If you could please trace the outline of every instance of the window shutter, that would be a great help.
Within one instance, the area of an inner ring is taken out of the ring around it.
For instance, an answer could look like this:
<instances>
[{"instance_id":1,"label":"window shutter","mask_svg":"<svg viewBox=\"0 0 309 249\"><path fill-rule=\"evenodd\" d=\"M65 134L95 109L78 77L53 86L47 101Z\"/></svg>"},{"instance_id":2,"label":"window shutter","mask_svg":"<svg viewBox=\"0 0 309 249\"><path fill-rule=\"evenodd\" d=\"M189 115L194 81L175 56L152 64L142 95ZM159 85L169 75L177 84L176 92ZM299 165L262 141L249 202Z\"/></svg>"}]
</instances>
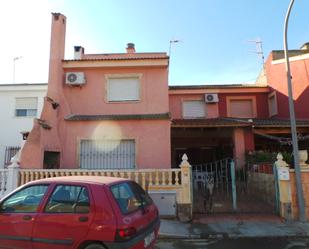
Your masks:
<instances>
[{"instance_id":1,"label":"window shutter","mask_svg":"<svg viewBox=\"0 0 309 249\"><path fill-rule=\"evenodd\" d=\"M108 101L135 101L140 99L139 94L139 90L140 86L139 82L139 78L112 78L108 79Z\"/></svg>"},{"instance_id":2,"label":"window shutter","mask_svg":"<svg viewBox=\"0 0 309 249\"><path fill-rule=\"evenodd\" d=\"M37 98L16 98L16 109L37 109Z\"/></svg>"},{"instance_id":3,"label":"window shutter","mask_svg":"<svg viewBox=\"0 0 309 249\"><path fill-rule=\"evenodd\" d=\"M276 97L277 96L273 95L268 98L269 104L269 113L270 117L275 115L278 114L277 107Z\"/></svg>"},{"instance_id":4,"label":"window shutter","mask_svg":"<svg viewBox=\"0 0 309 249\"><path fill-rule=\"evenodd\" d=\"M205 117L205 103L202 101L196 100L198 101L193 100L195 101L184 101L183 104L183 117L186 118L200 118Z\"/></svg>"},{"instance_id":5,"label":"window shutter","mask_svg":"<svg viewBox=\"0 0 309 249\"><path fill-rule=\"evenodd\" d=\"M242 100L230 100L230 115L231 117L246 118L252 118L254 117L253 106L253 101L250 99L246 99Z\"/></svg>"}]
</instances>

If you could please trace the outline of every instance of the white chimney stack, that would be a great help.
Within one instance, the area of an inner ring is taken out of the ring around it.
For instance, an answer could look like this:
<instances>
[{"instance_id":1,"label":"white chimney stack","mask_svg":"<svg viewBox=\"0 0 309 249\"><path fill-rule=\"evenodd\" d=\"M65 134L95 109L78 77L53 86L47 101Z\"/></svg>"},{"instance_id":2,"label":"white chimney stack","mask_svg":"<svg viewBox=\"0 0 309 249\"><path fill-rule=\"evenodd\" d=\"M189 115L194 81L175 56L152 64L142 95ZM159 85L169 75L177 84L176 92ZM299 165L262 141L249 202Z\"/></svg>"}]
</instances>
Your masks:
<instances>
[{"instance_id":1,"label":"white chimney stack","mask_svg":"<svg viewBox=\"0 0 309 249\"><path fill-rule=\"evenodd\" d=\"M84 54L84 48L81 46L74 46L74 59L77 60L81 60Z\"/></svg>"}]
</instances>

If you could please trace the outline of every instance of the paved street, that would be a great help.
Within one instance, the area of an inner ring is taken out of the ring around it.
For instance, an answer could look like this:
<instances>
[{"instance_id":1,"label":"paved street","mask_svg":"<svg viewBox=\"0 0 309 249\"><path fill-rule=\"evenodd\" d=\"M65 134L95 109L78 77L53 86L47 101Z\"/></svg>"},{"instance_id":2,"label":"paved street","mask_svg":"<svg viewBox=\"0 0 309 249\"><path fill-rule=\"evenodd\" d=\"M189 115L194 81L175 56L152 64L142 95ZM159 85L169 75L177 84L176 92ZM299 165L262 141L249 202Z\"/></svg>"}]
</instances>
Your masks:
<instances>
[{"instance_id":1,"label":"paved street","mask_svg":"<svg viewBox=\"0 0 309 249\"><path fill-rule=\"evenodd\" d=\"M243 239L193 239L159 240L156 245L155 249L208 249L261 249L309 249L309 239L298 239L300 238L291 239L277 238L279 239L271 238L259 238L246 239L242 238Z\"/></svg>"}]
</instances>

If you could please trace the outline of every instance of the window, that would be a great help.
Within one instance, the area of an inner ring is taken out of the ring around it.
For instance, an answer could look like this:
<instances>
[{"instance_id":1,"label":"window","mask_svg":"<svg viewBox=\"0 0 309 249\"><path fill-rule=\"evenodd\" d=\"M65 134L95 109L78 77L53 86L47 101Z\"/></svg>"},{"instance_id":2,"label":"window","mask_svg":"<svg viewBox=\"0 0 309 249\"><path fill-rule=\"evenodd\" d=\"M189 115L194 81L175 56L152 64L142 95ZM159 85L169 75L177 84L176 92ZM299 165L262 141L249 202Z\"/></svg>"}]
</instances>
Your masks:
<instances>
[{"instance_id":1,"label":"window","mask_svg":"<svg viewBox=\"0 0 309 249\"><path fill-rule=\"evenodd\" d=\"M205 116L205 105L204 101L200 100L194 100L186 101L188 100L184 101L183 102L183 117L186 118L204 118Z\"/></svg>"},{"instance_id":2,"label":"window","mask_svg":"<svg viewBox=\"0 0 309 249\"><path fill-rule=\"evenodd\" d=\"M112 193L118 204L120 208L122 213L125 214L136 211L137 210L151 204L152 200L149 196L137 183L133 182L125 182L127 183L123 183L112 186L111 189Z\"/></svg>"},{"instance_id":3,"label":"window","mask_svg":"<svg viewBox=\"0 0 309 249\"><path fill-rule=\"evenodd\" d=\"M227 97L227 116L229 117L242 118L255 118L256 116L256 102L255 97Z\"/></svg>"},{"instance_id":4,"label":"window","mask_svg":"<svg viewBox=\"0 0 309 249\"><path fill-rule=\"evenodd\" d=\"M24 98L16 98L15 109L15 116L18 117L35 117L37 114L37 105L38 99L35 97L28 97Z\"/></svg>"},{"instance_id":5,"label":"window","mask_svg":"<svg viewBox=\"0 0 309 249\"><path fill-rule=\"evenodd\" d=\"M80 161L79 159L81 169L135 169L135 140L126 139L114 140L106 139L102 140L98 139L96 140L81 140L80 147Z\"/></svg>"},{"instance_id":6,"label":"window","mask_svg":"<svg viewBox=\"0 0 309 249\"><path fill-rule=\"evenodd\" d=\"M45 208L45 212L52 213L89 213L90 204L88 190L84 187L80 186L58 185L53 192Z\"/></svg>"},{"instance_id":7,"label":"window","mask_svg":"<svg viewBox=\"0 0 309 249\"><path fill-rule=\"evenodd\" d=\"M133 192L128 183L123 183L112 186L111 189L112 193L118 204L120 208L122 213L125 214L132 212L138 209L139 207L137 198L134 196Z\"/></svg>"},{"instance_id":8,"label":"window","mask_svg":"<svg viewBox=\"0 0 309 249\"><path fill-rule=\"evenodd\" d=\"M140 185L135 182L131 182L131 185L134 193L138 198L139 199L142 206L146 206L152 204L153 202L148 193L144 191L144 190Z\"/></svg>"},{"instance_id":9,"label":"window","mask_svg":"<svg viewBox=\"0 0 309 249\"><path fill-rule=\"evenodd\" d=\"M108 78L107 81L107 99L109 102L126 101L136 101L140 100L140 81L139 77L130 77L126 78L122 77L116 78L112 77L114 78Z\"/></svg>"},{"instance_id":10,"label":"window","mask_svg":"<svg viewBox=\"0 0 309 249\"><path fill-rule=\"evenodd\" d=\"M36 212L37 209L42 199L48 188L48 185L34 185L36 186L31 186L23 189L17 192L4 201L1 206L1 212L16 213L29 213Z\"/></svg>"},{"instance_id":11,"label":"window","mask_svg":"<svg viewBox=\"0 0 309 249\"><path fill-rule=\"evenodd\" d=\"M274 92L268 95L269 116L271 117L278 114L277 102L276 93L277 92Z\"/></svg>"},{"instance_id":12,"label":"window","mask_svg":"<svg viewBox=\"0 0 309 249\"><path fill-rule=\"evenodd\" d=\"M14 147L10 146L5 148L5 154L4 165L7 166L11 164L11 159L19 152L20 148L21 147Z\"/></svg>"}]
</instances>

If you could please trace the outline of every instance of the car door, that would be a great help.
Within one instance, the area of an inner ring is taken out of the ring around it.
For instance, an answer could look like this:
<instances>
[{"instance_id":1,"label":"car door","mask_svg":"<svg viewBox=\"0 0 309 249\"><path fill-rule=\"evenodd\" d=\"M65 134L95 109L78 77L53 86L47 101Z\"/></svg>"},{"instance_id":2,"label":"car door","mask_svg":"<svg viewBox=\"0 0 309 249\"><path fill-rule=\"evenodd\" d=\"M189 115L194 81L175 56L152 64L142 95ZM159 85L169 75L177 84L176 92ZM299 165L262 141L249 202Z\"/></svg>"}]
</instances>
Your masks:
<instances>
[{"instance_id":1,"label":"car door","mask_svg":"<svg viewBox=\"0 0 309 249\"><path fill-rule=\"evenodd\" d=\"M26 249L31 248L31 234L37 214L37 211L42 200L48 188L48 185L32 185L24 188L14 193L0 203L0 248L11 249Z\"/></svg>"},{"instance_id":2,"label":"car door","mask_svg":"<svg viewBox=\"0 0 309 249\"><path fill-rule=\"evenodd\" d=\"M77 248L80 242L86 235L89 229L93 215L91 214L94 212L90 195L89 186L87 185L80 185L60 184L55 186L50 196L47 200L42 210L37 217L32 236L32 247L35 249L60 249Z\"/></svg>"}]
</instances>

